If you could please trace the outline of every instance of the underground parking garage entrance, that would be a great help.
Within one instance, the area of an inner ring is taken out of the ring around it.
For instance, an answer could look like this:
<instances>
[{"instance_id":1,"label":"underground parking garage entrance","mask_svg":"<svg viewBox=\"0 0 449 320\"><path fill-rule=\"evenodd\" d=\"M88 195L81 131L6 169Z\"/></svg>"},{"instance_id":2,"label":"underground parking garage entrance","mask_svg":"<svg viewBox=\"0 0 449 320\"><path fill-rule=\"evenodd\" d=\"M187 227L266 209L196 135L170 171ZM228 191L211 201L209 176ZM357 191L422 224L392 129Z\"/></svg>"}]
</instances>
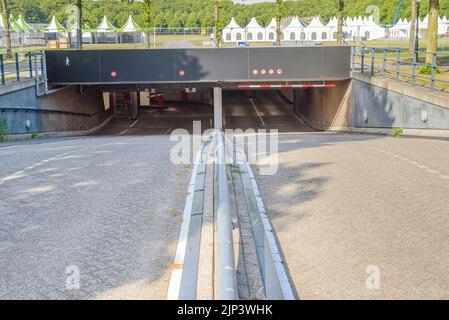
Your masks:
<instances>
[{"instance_id":1,"label":"underground parking garage entrance","mask_svg":"<svg viewBox=\"0 0 449 320\"><path fill-rule=\"evenodd\" d=\"M336 90L336 84L318 84L298 84L250 85L237 84L217 86L191 84L187 85L176 85L154 86L140 89L105 87L101 89L105 108L112 108L114 116L113 121L99 133L102 134L168 134L177 129L184 129L193 134L194 124L201 124L201 132L212 128L229 129L240 129L244 131L250 129L278 130L280 132L310 132L315 130L308 124L301 111L306 103L306 96L319 96L329 90ZM304 101L300 100L303 95Z\"/></svg>"}]
</instances>

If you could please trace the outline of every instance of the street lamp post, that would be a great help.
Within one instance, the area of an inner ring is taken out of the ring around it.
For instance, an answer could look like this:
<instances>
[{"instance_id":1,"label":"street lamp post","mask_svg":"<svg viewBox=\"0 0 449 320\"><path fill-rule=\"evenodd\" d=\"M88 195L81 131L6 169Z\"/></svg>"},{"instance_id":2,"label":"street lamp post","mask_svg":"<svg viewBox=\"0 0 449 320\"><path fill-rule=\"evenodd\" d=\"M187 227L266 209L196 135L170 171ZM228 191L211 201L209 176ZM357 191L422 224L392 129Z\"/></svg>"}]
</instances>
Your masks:
<instances>
[{"instance_id":1,"label":"street lamp post","mask_svg":"<svg viewBox=\"0 0 449 320\"><path fill-rule=\"evenodd\" d=\"M419 56L419 31L420 13L420 4L422 0L415 0L416 2L417 7L416 14L416 22L415 41L415 52L416 62L418 62Z\"/></svg>"}]
</instances>

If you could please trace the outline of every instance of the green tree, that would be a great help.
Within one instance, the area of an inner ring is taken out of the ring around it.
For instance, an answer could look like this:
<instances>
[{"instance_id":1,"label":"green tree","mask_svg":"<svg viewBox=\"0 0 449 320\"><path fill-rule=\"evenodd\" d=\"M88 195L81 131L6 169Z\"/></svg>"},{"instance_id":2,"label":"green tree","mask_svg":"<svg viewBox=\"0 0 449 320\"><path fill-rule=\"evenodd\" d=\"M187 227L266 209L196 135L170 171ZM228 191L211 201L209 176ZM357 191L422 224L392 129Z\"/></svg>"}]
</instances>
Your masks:
<instances>
[{"instance_id":1,"label":"green tree","mask_svg":"<svg viewBox=\"0 0 449 320\"><path fill-rule=\"evenodd\" d=\"M343 0L338 0L338 6L337 15L338 19L337 32L337 40L340 45L343 45L344 39L343 29L344 23L344 19L345 1Z\"/></svg>"},{"instance_id":2,"label":"green tree","mask_svg":"<svg viewBox=\"0 0 449 320\"><path fill-rule=\"evenodd\" d=\"M281 36L282 38L281 23L282 19L285 13L285 5L283 0L276 0L276 9L275 13L276 23L276 44L279 48L281 45Z\"/></svg>"},{"instance_id":3,"label":"green tree","mask_svg":"<svg viewBox=\"0 0 449 320\"><path fill-rule=\"evenodd\" d=\"M426 64L431 65L433 56L437 52L438 34L438 28L439 6L439 0L429 0L429 13L428 30L427 45Z\"/></svg>"},{"instance_id":4,"label":"green tree","mask_svg":"<svg viewBox=\"0 0 449 320\"><path fill-rule=\"evenodd\" d=\"M6 0L1 0L2 8L2 15L5 31L4 29L5 34L6 50L6 57L11 59L12 55L11 32L10 27L10 20L9 18L10 14L8 6L8 1Z\"/></svg>"},{"instance_id":5,"label":"green tree","mask_svg":"<svg viewBox=\"0 0 449 320\"><path fill-rule=\"evenodd\" d=\"M152 0L143 0L143 9L144 17L143 26L145 29L145 37L144 41L146 46L150 46L150 29L155 26L154 25L154 21L153 16L154 18L154 13L152 4Z\"/></svg>"},{"instance_id":6,"label":"green tree","mask_svg":"<svg viewBox=\"0 0 449 320\"><path fill-rule=\"evenodd\" d=\"M219 47L221 42L221 30L220 25L221 27L220 18L220 0L213 0L214 8L214 24L215 32L214 37L215 43L215 47Z\"/></svg>"},{"instance_id":7,"label":"green tree","mask_svg":"<svg viewBox=\"0 0 449 320\"><path fill-rule=\"evenodd\" d=\"M417 6L416 0L411 0L412 7L410 24L409 41L409 51L414 51L415 47L416 28L416 24Z\"/></svg>"},{"instance_id":8,"label":"green tree","mask_svg":"<svg viewBox=\"0 0 449 320\"><path fill-rule=\"evenodd\" d=\"M192 12L191 12L188 17L186 23L186 27L190 28L194 28L198 27L198 17L196 13Z\"/></svg>"}]
</instances>

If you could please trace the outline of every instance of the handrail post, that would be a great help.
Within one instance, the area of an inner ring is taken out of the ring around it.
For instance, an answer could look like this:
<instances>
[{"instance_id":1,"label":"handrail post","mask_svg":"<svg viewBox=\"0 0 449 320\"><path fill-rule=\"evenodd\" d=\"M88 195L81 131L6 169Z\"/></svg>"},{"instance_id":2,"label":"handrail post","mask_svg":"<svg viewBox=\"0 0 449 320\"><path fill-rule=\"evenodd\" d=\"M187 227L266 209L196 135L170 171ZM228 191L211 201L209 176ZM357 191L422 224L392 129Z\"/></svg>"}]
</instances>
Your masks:
<instances>
[{"instance_id":1,"label":"handrail post","mask_svg":"<svg viewBox=\"0 0 449 320\"><path fill-rule=\"evenodd\" d=\"M431 72L430 90L432 91L435 89L435 85L436 67L436 63L437 59L436 53L432 53L432 57Z\"/></svg>"},{"instance_id":2,"label":"handrail post","mask_svg":"<svg viewBox=\"0 0 449 320\"><path fill-rule=\"evenodd\" d=\"M29 70L30 78L33 78L33 72L32 59L32 55L30 51L28 54Z\"/></svg>"},{"instance_id":3,"label":"handrail post","mask_svg":"<svg viewBox=\"0 0 449 320\"><path fill-rule=\"evenodd\" d=\"M35 82L36 96L41 96L40 91L39 75L38 68L38 54L36 53L34 53L34 66L36 71L35 74Z\"/></svg>"},{"instance_id":4,"label":"handrail post","mask_svg":"<svg viewBox=\"0 0 449 320\"><path fill-rule=\"evenodd\" d=\"M417 55L415 51L413 53L412 71L412 84L415 85L416 83L416 73L417 59Z\"/></svg>"},{"instance_id":5,"label":"handrail post","mask_svg":"<svg viewBox=\"0 0 449 320\"><path fill-rule=\"evenodd\" d=\"M371 64L371 76L374 76L375 70L375 48L372 48L371 51L372 51Z\"/></svg>"},{"instance_id":6,"label":"handrail post","mask_svg":"<svg viewBox=\"0 0 449 320\"><path fill-rule=\"evenodd\" d=\"M386 70L387 54L387 50L385 47L383 50L383 62L382 71L383 77L385 80L386 76Z\"/></svg>"},{"instance_id":7,"label":"handrail post","mask_svg":"<svg viewBox=\"0 0 449 320\"><path fill-rule=\"evenodd\" d=\"M355 63L356 51L356 47L354 46L350 47L352 48L352 71L355 72Z\"/></svg>"},{"instance_id":8,"label":"handrail post","mask_svg":"<svg viewBox=\"0 0 449 320\"><path fill-rule=\"evenodd\" d=\"M41 61L41 76L45 75L44 74L44 67L43 63L44 53L45 52L41 51L41 56L40 61L41 59L40 63Z\"/></svg>"},{"instance_id":9,"label":"handrail post","mask_svg":"<svg viewBox=\"0 0 449 320\"><path fill-rule=\"evenodd\" d=\"M4 62L4 58L2 53L0 56L0 67L1 77L1 81L2 85L5 85L5 77Z\"/></svg>"},{"instance_id":10,"label":"handrail post","mask_svg":"<svg viewBox=\"0 0 449 320\"><path fill-rule=\"evenodd\" d=\"M364 60L365 56L365 52L364 48L362 48L361 61L361 71L362 75L364 72L364 68L365 60L364 62L365 58Z\"/></svg>"},{"instance_id":11,"label":"handrail post","mask_svg":"<svg viewBox=\"0 0 449 320\"><path fill-rule=\"evenodd\" d=\"M20 71L19 56L17 52L15 53L15 57L16 73L16 80L19 81L20 81Z\"/></svg>"},{"instance_id":12,"label":"handrail post","mask_svg":"<svg viewBox=\"0 0 449 320\"><path fill-rule=\"evenodd\" d=\"M45 51L42 51L42 59L41 57L42 65L42 75L44 83L44 88L46 94L48 91L48 83L47 72L46 59L46 55Z\"/></svg>"},{"instance_id":13,"label":"handrail post","mask_svg":"<svg viewBox=\"0 0 449 320\"><path fill-rule=\"evenodd\" d=\"M397 50L396 67L396 81L399 81L400 77L400 71L401 53L400 49Z\"/></svg>"}]
</instances>

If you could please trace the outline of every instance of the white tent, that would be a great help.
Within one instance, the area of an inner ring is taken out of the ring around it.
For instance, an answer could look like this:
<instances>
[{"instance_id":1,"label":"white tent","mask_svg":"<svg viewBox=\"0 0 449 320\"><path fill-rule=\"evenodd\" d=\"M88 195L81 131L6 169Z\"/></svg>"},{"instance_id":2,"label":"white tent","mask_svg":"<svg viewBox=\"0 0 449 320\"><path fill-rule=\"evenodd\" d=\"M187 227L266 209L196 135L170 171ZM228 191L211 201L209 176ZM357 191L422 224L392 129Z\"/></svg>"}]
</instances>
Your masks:
<instances>
[{"instance_id":1,"label":"white tent","mask_svg":"<svg viewBox=\"0 0 449 320\"><path fill-rule=\"evenodd\" d=\"M446 17L446 16L442 17L439 17L438 24L438 34L441 35L446 35L449 31L449 23Z\"/></svg>"},{"instance_id":2,"label":"white tent","mask_svg":"<svg viewBox=\"0 0 449 320\"><path fill-rule=\"evenodd\" d=\"M10 16L9 23L9 28L10 32L19 32L23 31L17 23L12 16ZM3 16L1 14L0 17L0 30L5 30L5 25L3 20Z\"/></svg>"},{"instance_id":3,"label":"white tent","mask_svg":"<svg viewBox=\"0 0 449 320\"><path fill-rule=\"evenodd\" d=\"M22 31L26 32L27 33L36 31L34 29L34 28L29 25L25 20L22 15L19 15L19 17L17 21L18 26L22 29Z\"/></svg>"},{"instance_id":4,"label":"white tent","mask_svg":"<svg viewBox=\"0 0 449 320\"><path fill-rule=\"evenodd\" d=\"M265 29L266 39L268 41L276 41L277 37L276 31L277 25L276 19L274 18L273 17L270 23L269 23Z\"/></svg>"},{"instance_id":5,"label":"white tent","mask_svg":"<svg viewBox=\"0 0 449 320\"><path fill-rule=\"evenodd\" d=\"M240 27L234 18L232 18L229 24L223 29L222 36L225 42L231 42L246 41L244 28Z\"/></svg>"},{"instance_id":6,"label":"white tent","mask_svg":"<svg viewBox=\"0 0 449 320\"><path fill-rule=\"evenodd\" d=\"M337 17L334 17L330 19L326 26L327 33L329 34L329 40L336 40L337 38L338 19Z\"/></svg>"},{"instance_id":7,"label":"white tent","mask_svg":"<svg viewBox=\"0 0 449 320\"><path fill-rule=\"evenodd\" d=\"M343 22L343 31L347 39L361 39L372 40L388 38L405 39L409 38L410 28L410 22L406 19L399 19L395 25L390 28L377 24L372 16L364 17L346 17ZM294 16L286 27L282 29L284 41L328 41L337 39L338 17L332 17L325 26L318 15L314 17L306 27L299 18ZM253 41L274 41L276 38L276 21L274 17L266 28L262 28L254 17L245 28L241 28L236 22L233 17L230 22L223 31L223 39L228 42L244 40ZM440 17L438 21L438 35L446 35L449 31L449 22L447 17ZM421 36L428 29L428 15L420 23ZM249 37L244 36L249 34Z\"/></svg>"},{"instance_id":8,"label":"white tent","mask_svg":"<svg viewBox=\"0 0 449 320\"><path fill-rule=\"evenodd\" d=\"M262 27L257 21L255 17L253 17L245 28L246 30L246 37L247 41L265 41L265 28Z\"/></svg>"},{"instance_id":9,"label":"white tent","mask_svg":"<svg viewBox=\"0 0 449 320\"><path fill-rule=\"evenodd\" d=\"M410 23L405 19L400 18L397 22L393 27L389 29L389 36L390 38L399 39L408 39L410 30Z\"/></svg>"},{"instance_id":10,"label":"white tent","mask_svg":"<svg viewBox=\"0 0 449 320\"><path fill-rule=\"evenodd\" d=\"M283 32L284 36L284 41L289 41L306 40L306 35L304 31L304 26L301 22L297 16L293 17L293 18L288 26L284 28Z\"/></svg>"},{"instance_id":11,"label":"white tent","mask_svg":"<svg viewBox=\"0 0 449 320\"><path fill-rule=\"evenodd\" d=\"M107 17L108 16L104 16L100 24L96 29L96 32L103 33L114 32L118 31L118 28L117 28L111 23Z\"/></svg>"},{"instance_id":12,"label":"white tent","mask_svg":"<svg viewBox=\"0 0 449 320\"><path fill-rule=\"evenodd\" d=\"M316 17L313 17L310 23L305 27L306 39L312 41L319 41L324 40L325 42L328 38L328 32L326 27L322 22L319 16L314 16Z\"/></svg>"},{"instance_id":13,"label":"white tent","mask_svg":"<svg viewBox=\"0 0 449 320\"><path fill-rule=\"evenodd\" d=\"M368 40L373 40L385 38L386 34L386 32L385 28L380 26L375 22L373 17L369 16L366 20L366 22L363 30L362 31L362 36L363 36Z\"/></svg>"},{"instance_id":14,"label":"white tent","mask_svg":"<svg viewBox=\"0 0 449 320\"><path fill-rule=\"evenodd\" d=\"M135 21L132 16L131 14L123 27L119 29L119 32L123 32L130 33L138 32L142 31L142 29Z\"/></svg>"},{"instance_id":15,"label":"white tent","mask_svg":"<svg viewBox=\"0 0 449 320\"><path fill-rule=\"evenodd\" d=\"M45 28L47 33L62 33L67 32L66 28L61 24L55 16L53 16L51 20L49 25Z\"/></svg>"}]
</instances>

